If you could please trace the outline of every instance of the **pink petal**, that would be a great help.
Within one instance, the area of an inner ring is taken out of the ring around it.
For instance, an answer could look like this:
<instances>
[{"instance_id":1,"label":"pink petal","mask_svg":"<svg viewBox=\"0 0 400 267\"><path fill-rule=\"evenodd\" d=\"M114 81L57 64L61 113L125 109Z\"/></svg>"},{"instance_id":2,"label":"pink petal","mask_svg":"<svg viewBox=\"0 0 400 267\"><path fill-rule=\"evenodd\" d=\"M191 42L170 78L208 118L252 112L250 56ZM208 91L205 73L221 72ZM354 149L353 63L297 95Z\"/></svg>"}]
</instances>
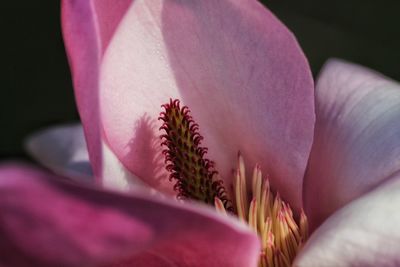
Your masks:
<instances>
[{"instance_id":1,"label":"pink petal","mask_svg":"<svg viewBox=\"0 0 400 267\"><path fill-rule=\"evenodd\" d=\"M90 164L82 127L80 124L72 124L70 125L66 125L58 126L36 132L27 139L25 146L30 155L42 165L60 175L87 182L93 182L93 176Z\"/></svg>"},{"instance_id":2,"label":"pink petal","mask_svg":"<svg viewBox=\"0 0 400 267\"><path fill-rule=\"evenodd\" d=\"M332 60L327 63L318 79L316 97L317 105L316 109L317 117L314 142L304 185L305 207L313 228L317 226L337 209L354 199L374 188L399 170L400 162L400 88L399 84L379 74L365 68L338 60Z\"/></svg>"},{"instance_id":3,"label":"pink petal","mask_svg":"<svg viewBox=\"0 0 400 267\"><path fill-rule=\"evenodd\" d=\"M116 189L122 191L128 191L132 189L135 189L151 193L155 193L159 195L161 193L157 190L148 186L144 181L133 174L124 166L110 149L108 145L103 142L102 145L103 162L102 169L102 174L101 185L107 188L112 189Z\"/></svg>"},{"instance_id":4,"label":"pink petal","mask_svg":"<svg viewBox=\"0 0 400 267\"><path fill-rule=\"evenodd\" d=\"M96 34L95 18L92 12L91 1L68 1L64 0L62 3L62 15L63 35L72 74L78 108L85 130L86 139L88 140L88 146L89 154L95 174L98 175L101 168L101 144L99 118L98 97L98 69L100 53L100 43Z\"/></svg>"},{"instance_id":5,"label":"pink petal","mask_svg":"<svg viewBox=\"0 0 400 267\"><path fill-rule=\"evenodd\" d=\"M302 179L312 139L314 118L313 101L313 83L307 62L292 33L257 1L206 0L202 1L156 1L136 0L129 6L111 38L100 64L99 93L101 118L107 143L126 167L154 187L166 186L170 188L171 184L167 181L158 140L160 123L157 119L161 110L160 105L168 102L170 98L177 98L190 107L194 118L200 125L200 130L205 138L204 145L209 147L209 157L217 162L217 168L229 184L236 159L236 155L239 149L251 165L259 162L265 171L271 174L271 183L281 191L282 195L296 207L300 206ZM87 95L88 107L96 106L97 98ZM65 21L81 19L78 13ZM66 46L74 46L73 39Z\"/></svg>"},{"instance_id":6,"label":"pink petal","mask_svg":"<svg viewBox=\"0 0 400 267\"><path fill-rule=\"evenodd\" d=\"M126 266L127 262L134 266L257 266L259 247L256 236L232 219L219 217L216 213L201 207L192 207L175 202L153 199L139 195L128 196L63 182L41 171L22 165L9 164L0 166L0 265L7 267L32 266L106 266L110 264L114 266Z\"/></svg>"},{"instance_id":7,"label":"pink petal","mask_svg":"<svg viewBox=\"0 0 400 267\"><path fill-rule=\"evenodd\" d=\"M99 110L98 91L100 62L114 32L132 0L125 0L114 3L108 0L62 0L62 22L64 39L70 64L78 107L84 128L90 159L94 173L99 178L105 178L100 181L103 185L114 187L126 187L128 188L137 184L136 176L126 170L118 161L114 160L115 156L111 154L107 142L102 137L103 129L99 117ZM168 188L162 191L171 193L172 189L168 183ZM154 166L148 167L143 164L141 168L154 169ZM147 143L137 147L145 147Z\"/></svg>"},{"instance_id":8,"label":"pink petal","mask_svg":"<svg viewBox=\"0 0 400 267\"><path fill-rule=\"evenodd\" d=\"M294 266L305 267L355 266L370 267L379 266L383 267L400 266L400 215L399 211L400 201L400 177L398 174L396 177L386 182L375 189L337 211L322 224L312 235L297 258Z\"/></svg>"},{"instance_id":9,"label":"pink petal","mask_svg":"<svg viewBox=\"0 0 400 267\"><path fill-rule=\"evenodd\" d=\"M63 35L71 69L78 107L84 127L86 139L88 140L88 148L95 175L101 177L102 164L101 141L101 131L102 127L99 123L99 103L98 99L99 69L99 63L114 31L127 8L133 0L121 0L114 2L110 5L111 1L107 0L62 0L62 17Z\"/></svg>"}]
</instances>

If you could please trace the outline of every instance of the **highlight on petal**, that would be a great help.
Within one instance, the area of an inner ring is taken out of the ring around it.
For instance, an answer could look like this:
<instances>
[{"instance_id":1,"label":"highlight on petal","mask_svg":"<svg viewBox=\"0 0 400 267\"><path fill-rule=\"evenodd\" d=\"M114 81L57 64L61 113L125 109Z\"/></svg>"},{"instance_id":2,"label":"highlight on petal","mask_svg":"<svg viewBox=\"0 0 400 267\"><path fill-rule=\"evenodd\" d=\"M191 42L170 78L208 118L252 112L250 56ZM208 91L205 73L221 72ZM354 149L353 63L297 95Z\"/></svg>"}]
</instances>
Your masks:
<instances>
[{"instance_id":1,"label":"highlight on petal","mask_svg":"<svg viewBox=\"0 0 400 267\"><path fill-rule=\"evenodd\" d=\"M130 196L92 188L55 179L52 175L25 165L17 164L2 164L0 168L0 248L0 265L9 267L30 266L194 266L257 266L259 247L257 238L246 228L234 220L220 217L214 212L207 209L164 200L160 200L137 194Z\"/></svg>"},{"instance_id":2,"label":"highlight on petal","mask_svg":"<svg viewBox=\"0 0 400 267\"><path fill-rule=\"evenodd\" d=\"M40 131L28 137L25 143L25 147L28 153L42 165L51 170L57 174L74 179L87 182L93 182L93 175L89 160L87 149L82 127L80 124L72 124L53 127Z\"/></svg>"},{"instance_id":3,"label":"highlight on petal","mask_svg":"<svg viewBox=\"0 0 400 267\"><path fill-rule=\"evenodd\" d=\"M400 84L382 75L357 65L338 60L331 60L324 67L319 77L316 88L316 111L317 117L314 140L304 185L304 196L305 208L312 228L316 227L334 211L372 189L400 170Z\"/></svg>"},{"instance_id":4,"label":"highlight on petal","mask_svg":"<svg viewBox=\"0 0 400 267\"><path fill-rule=\"evenodd\" d=\"M400 215L399 211L400 201L400 176L396 175L369 193L348 204L341 209L337 211L322 224L313 234L302 249L293 266L303 267L358 266L368 267L379 266L391 267L400 266L400 258L399 254L400 248Z\"/></svg>"},{"instance_id":5,"label":"highlight on petal","mask_svg":"<svg viewBox=\"0 0 400 267\"><path fill-rule=\"evenodd\" d=\"M161 1L135 0L126 11L108 45L100 64L99 88L100 116L104 131L104 138L111 149L128 169L154 187L173 186L167 180L168 175L164 171L158 140L160 123L157 119L161 110L160 106L172 98L180 99L184 105L189 106L204 138L204 145L209 148L209 158L216 162L217 168L230 187L231 181L231 171L235 164L237 151L241 151L251 166L260 161L263 170L270 174L272 186L279 189L283 196L297 209L301 204L301 184L312 140L314 119L313 84L308 64L292 33L269 11L256 1L207 0L201 1Z\"/></svg>"}]
</instances>

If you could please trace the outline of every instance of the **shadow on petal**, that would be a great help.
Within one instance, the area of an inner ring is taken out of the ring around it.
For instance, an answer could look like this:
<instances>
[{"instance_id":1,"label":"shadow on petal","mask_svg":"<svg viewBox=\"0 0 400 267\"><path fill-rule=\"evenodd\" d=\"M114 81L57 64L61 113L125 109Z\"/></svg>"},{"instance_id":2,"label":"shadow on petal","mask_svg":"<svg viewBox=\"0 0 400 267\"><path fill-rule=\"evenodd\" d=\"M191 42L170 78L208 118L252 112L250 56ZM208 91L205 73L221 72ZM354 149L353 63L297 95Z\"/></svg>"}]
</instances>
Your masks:
<instances>
[{"instance_id":1,"label":"shadow on petal","mask_svg":"<svg viewBox=\"0 0 400 267\"><path fill-rule=\"evenodd\" d=\"M124 157L123 162L130 161L133 168L137 174L138 177L151 187L169 195L174 195L173 187L173 183L169 181L169 174L165 169L164 156L162 155L161 138L155 134L159 131L155 119L151 118L148 114L144 114L135 124L132 131L134 136L129 142L127 146L128 152Z\"/></svg>"}]
</instances>

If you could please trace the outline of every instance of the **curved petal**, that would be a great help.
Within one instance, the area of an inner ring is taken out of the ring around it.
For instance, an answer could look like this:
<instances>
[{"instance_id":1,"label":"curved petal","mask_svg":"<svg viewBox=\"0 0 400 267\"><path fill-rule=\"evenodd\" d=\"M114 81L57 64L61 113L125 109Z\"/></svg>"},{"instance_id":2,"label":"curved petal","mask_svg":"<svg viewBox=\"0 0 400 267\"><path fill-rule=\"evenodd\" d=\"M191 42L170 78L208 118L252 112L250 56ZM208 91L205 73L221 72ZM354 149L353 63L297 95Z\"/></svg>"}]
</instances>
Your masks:
<instances>
[{"instance_id":1,"label":"curved petal","mask_svg":"<svg viewBox=\"0 0 400 267\"><path fill-rule=\"evenodd\" d=\"M161 110L160 105L168 102L170 98L177 98L190 107L193 116L200 126L200 131L205 138L203 144L209 148L209 158L217 162L217 168L230 187L231 171L235 165L237 153L239 149L250 165L259 162L264 170L270 174L272 185L280 190L282 195L297 208L301 205L301 190L302 180L312 140L314 119L313 100L313 84L308 64L294 37L280 21L257 1L206 0L202 1L158 1L136 0L127 10L105 52L101 67L99 90L101 117L107 142L118 157L127 168L153 186L165 185L167 175L163 169L163 162L158 141L160 123L157 119Z\"/></svg>"},{"instance_id":2,"label":"curved petal","mask_svg":"<svg viewBox=\"0 0 400 267\"><path fill-rule=\"evenodd\" d=\"M93 182L93 176L90 164L82 127L79 123L71 125L66 125L54 127L40 131L28 137L25 143L25 147L29 154L41 164L56 173L63 176L88 182Z\"/></svg>"},{"instance_id":3,"label":"curved petal","mask_svg":"<svg viewBox=\"0 0 400 267\"><path fill-rule=\"evenodd\" d=\"M131 4L132 0L121 0L112 2L109 0L62 0L62 21L63 35L70 65L78 108L84 128L88 146L89 154L95 175L101 178L102 164L102 155L101 126L99 118L98 84L99 82L99 63L116 27L117 27L127 8Z\"/></svg>"},{"instance_id":4,"label":"curved petal","mask_svg":"<svg viewBox=\"0 0 400 267\"><path fill-rule=\"evenodd\" d=\"M92 1L72 0L62 0L62 19L63 35L72 75L78 109L83 123L90 157L94 173L98 177L100 177L101 163L101 141L99 119L98 96L97 87L98 89L98 67L100 55L100 43L96 34L96 27L94 15L92 12Z\"/></svg>"},{"instance_id":5,"label":"curved petal","mask_svg":"<svg viewBox=\"0 0 400 267\"><path fill-rule=\"evenodd\" d=\"M341 209L337 211L322 224L312 235L295 261L294 266L314 267L347 266L356 266L371 267L375 266L390 267L400 266L400 257L399 253L400 249L400 215L398 211L400 204L400 175L397 176L381 185L369 193L350 203Z\"/></svg>"},{"instance_id":6,"label":"curved petal","mask_svg":"<svg viewBox=\"0 0 400 267\"><path fill-rule=\"evenodd\" d=\"M154 199L139 195L129 196L64 182L60 179L55 179L48 174L24 165L8 164L0 166L0 236L0 265L12 267L27 266L105 266L144 266L139 264L145 262L147 266L256 266L259 250L257 237L234 219L221 218L215 213L205 208Z\"/></svg>"},{"instance_id":7,"label":"curved petal","mask_svg":"<svg viewBox=\"0 0 400 267\"><path fill-rule=\"evenodd\" d=\"M400 88L399 84L379 74L359 66L337 60L331 60L324 67L317 82L316 101L316 111L317 117L314 142L311 153L304 186L304 193L305 207L312 227L318 226L321 222L337 209L375 187L394 173L399 171L400 161Z\"/></svg>"}]
</instances>

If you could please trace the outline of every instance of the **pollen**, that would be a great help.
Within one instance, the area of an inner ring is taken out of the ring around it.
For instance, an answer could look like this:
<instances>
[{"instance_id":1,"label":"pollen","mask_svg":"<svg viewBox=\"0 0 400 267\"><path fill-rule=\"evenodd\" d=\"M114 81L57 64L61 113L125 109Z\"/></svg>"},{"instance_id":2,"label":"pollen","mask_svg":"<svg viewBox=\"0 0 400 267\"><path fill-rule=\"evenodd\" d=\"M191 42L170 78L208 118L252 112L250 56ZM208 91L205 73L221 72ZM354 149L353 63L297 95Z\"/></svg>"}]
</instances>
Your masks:
<instances>
[{"instance_id":1,"label":"pollen","mask_svg":"<svg viewBox=\"0 0 400 267\"><path fill-rule=\"evenodd\" d=\"M264 179L260 168L257 164L253 169L252 177L251 194L248 193L246 182L246 172L243 158L239 152L237 168L234 174L234 199L237 216L241 220L249 225L252 230L258 234L261 240L262 246L259 263L259 267L290 267L295 257L308 237L308 226L307 219L303 211L301 213L298 219L296 220L289 205L282 200L279 194L274 194L271 190L268 178ZM217 197L215 200L217 211L227 214Z\"/></svg>"},{"instance_id":2,"label":"pollen","mask_svg":"<svg viewBox=\"0 0 400 267\"><path fill-rule=\"evenodd\" d=\"M194 123L187 106L180 107L180 101L170 99L169 103L162 105L165 111L160 113L159 119L164 122L160 129L166 133L161 136L163 149L162 153L165 157L166 170L170 172L170 180L175 182L174 188L178 193L178 198L183 199L188 199L200 201L208 204L213 205L215 198L219 199L224 209L232 211L231 203L227 198L225 189L223 183L214 167L214 162L205 158L208 149L200 145L203 138L199 133L199 128L198 124Z\"/></svg>"}]
</instances>

